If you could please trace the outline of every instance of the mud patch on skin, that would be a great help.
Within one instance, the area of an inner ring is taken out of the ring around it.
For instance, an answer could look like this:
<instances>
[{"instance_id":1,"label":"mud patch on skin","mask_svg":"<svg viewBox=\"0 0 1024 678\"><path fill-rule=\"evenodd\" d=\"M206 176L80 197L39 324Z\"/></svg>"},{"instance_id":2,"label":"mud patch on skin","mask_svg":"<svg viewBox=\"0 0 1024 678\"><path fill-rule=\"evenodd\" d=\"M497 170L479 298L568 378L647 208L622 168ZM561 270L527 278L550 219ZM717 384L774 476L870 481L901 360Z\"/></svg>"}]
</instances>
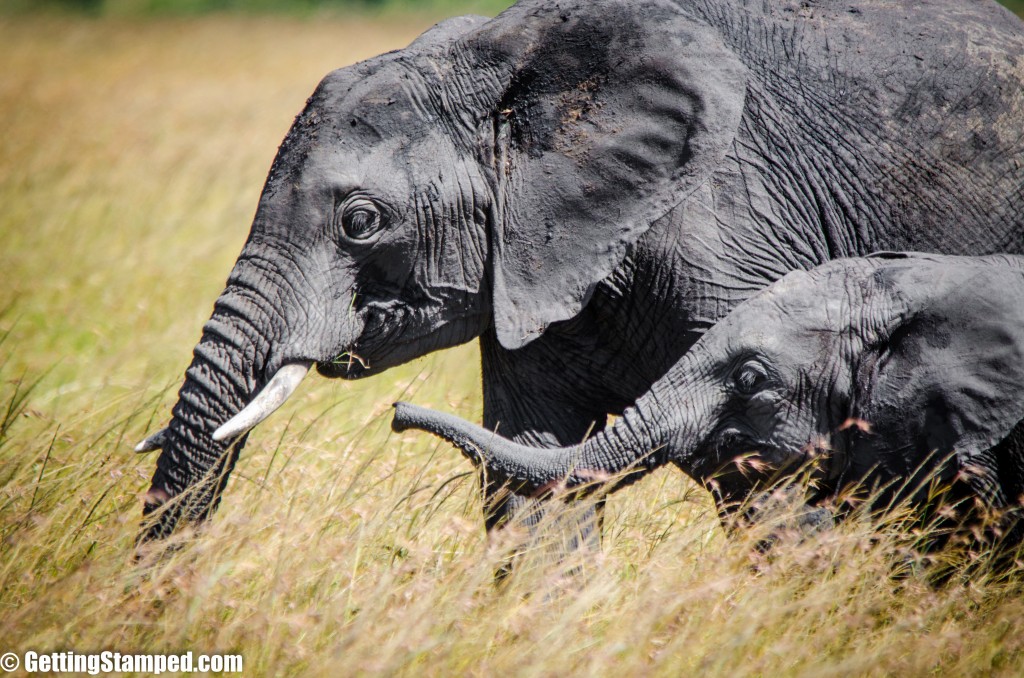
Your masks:
<instances>
[{"instance_id":1,"label":"mud patch on skin","mask_svg":"<svg viewBox=\"0 0 1024 678\"><path fill-rule=\"evenodd\" d=\"M574 88L566 92L561 96L557 105L560 123L555 142L555 149L571 157L578 163L585 163L590 155L588 126L602 132L593 114L603 108L603 103L597 99L597 93L602 83L607 80L607 74L593 76L581 82Z\"/></svg>"}]
</instances>

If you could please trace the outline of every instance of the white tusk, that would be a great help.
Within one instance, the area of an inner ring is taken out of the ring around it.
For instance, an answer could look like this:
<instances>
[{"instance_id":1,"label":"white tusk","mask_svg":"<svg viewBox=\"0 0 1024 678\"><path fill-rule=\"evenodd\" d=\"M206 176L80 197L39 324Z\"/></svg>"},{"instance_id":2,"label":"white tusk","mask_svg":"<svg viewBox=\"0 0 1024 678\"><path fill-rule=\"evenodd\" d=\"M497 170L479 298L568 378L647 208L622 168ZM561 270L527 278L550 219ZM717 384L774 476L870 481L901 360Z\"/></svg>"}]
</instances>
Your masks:
<instances>
[{"instance_id":1,"label":"white tusk","mask_svg":"<svg viewBox=\"0 0 1024 678\"><path fill-rule=\"evenodd\" d=\"M165 443L168 430L165 428L152 435L147 437L135 446L134 451L137 453L144 453L162 449Z\"/></svg>"},{"instance_id":2,"label":"white tusk","mask_svg":"<svg viewBox=\"0 0 1024 678\"><path fill-rule=\"evenodd\" d=\"M215 431L212 437L214 441L221 442L235 438L251 429L271 415L275 411L290 397L310 369L312 363L307 361L289 363L281 367L249 404Z\"/></svg>"}]
</instances>

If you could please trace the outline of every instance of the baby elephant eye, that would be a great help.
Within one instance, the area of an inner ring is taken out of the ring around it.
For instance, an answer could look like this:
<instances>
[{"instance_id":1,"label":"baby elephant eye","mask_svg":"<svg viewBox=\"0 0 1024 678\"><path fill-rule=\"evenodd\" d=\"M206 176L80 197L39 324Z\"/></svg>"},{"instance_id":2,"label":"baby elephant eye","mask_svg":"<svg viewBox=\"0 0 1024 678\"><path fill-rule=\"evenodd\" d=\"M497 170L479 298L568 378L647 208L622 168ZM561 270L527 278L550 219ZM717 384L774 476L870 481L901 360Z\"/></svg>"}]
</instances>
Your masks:
<instances>
[{"instance_id":1,"label":"baby elephant eye","mask_svg":"<svg viewBox=\"0 0 1024 678\"><path fill-rule=\"evenodd\" d=\"M377 206L370 200L363 198L359 198L345 202L341 207L341 214L340 219L342 228L345 235L354 240L366 240L381 230L384 225L384 218Z\"/></svg>"},{"instance_id":2,"label":"baby elephant eye","mask_svg":"<svg viewBox=\"0 0 1024 678\"><path fill-rule=\"evenodd\" d=\"M769 381L769 375L767 370L763 364L757 360L747 360L738 367L734 373L733 379L736 390L743 395L751 395L762 389Z\"/></svg>"}]
</instances>

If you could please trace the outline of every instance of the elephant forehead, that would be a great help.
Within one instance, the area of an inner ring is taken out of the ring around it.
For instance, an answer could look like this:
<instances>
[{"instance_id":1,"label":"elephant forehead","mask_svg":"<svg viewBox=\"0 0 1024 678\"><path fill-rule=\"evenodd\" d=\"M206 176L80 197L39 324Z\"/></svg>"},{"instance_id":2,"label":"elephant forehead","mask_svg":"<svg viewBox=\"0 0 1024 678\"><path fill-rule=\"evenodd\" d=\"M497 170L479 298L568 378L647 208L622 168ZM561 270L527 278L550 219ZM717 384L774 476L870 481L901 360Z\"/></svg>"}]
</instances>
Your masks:
<instances>
[{"instance_id":1,"label":"elephant forehead","mask_svg":"<svg viewBox=\"0 0 1024 678\"><path fill-rule=\"evenodd\" d=\"M729 354L746 351L774 351L782 342L781 335L788 332L784 313L779 306L765 299L757 299L746 302L738 307L726 318L711 328L702 340L710 349Z\"/></svg>"},{"instance_id":2,"label":"elephant forehead","mask_svg":"<svg viewBox=\"0 0 1024 678\"><path fill-rule=\"evenodd\" d=\"M432 132L413 139L406 137L394 137L382 140L372 146L363 146L351 143L343 144L318 143L310 153L303 176L303 186L310 191L322 190L325 186L339 196L358 189L389 202L389 208L399 211L412 194L422 194L431 201L439 196L449 196L461 189L470 189L482 185L483 181L476 164L463 162L458 150L448 138L437 132Z\"/></svg>"},{"instance_id":3,"label":"elephant forehead","mask_svg":"<svg viewBox=\"0 0 1024 678\"><path fill-rule=\"evenodd\" d=\"M373 141L399 135L415 135L418 128L426 128L436 121L442 106L443 89L438 75L399 58L379 58L385 61L370 68L364 63L334 72L325 77L309 102L311 110L316 111L320 119L338 139L368 137Z\"/></svg>"},{"instance_id":4,"label":"elephant forehead","mask_svg":"<svg viewBox=\"0 0 1024 678\"><path fill-rule=\"evenodd\" d=\"M327 167L343 167L386 141L402 139L400 117L386 111L396 107L389 104L388 91L401 92L401 88L387 82L394 79L386 75L391 69L383 69L380 57L357 65L335 71L324 78L309 99L304 109L295 120L280 147L268 177L268 185L275 191L278 184L287 185L300 182L300 177L317 182L319 173Z\"/></svg>"},{"instance_id":5,"label":"elephant forehead","mask_svg":"<svg viewBox=\"0 0 1024 678\"><path fill-rule=\"evenodd\" d=\"M822 341L829 342L849 328L854 321L854 313L847 298L812 293L815 287L804 285L788 285L780 289L769 289L737 307L728 317L709 331L707 338L711 343L725 342L727 352L752 351L778 356L793 354L794 360L804 346L820 352ZM808 337L814 337L815 341L808 341Z\"/></svg>"},{"instance_id":6,"label":"elephant forehead","mask_svg":"<svg viewBox=\"0 0 1024 678\"><path fill-rule=\"evenodd\" d=\"M866 300L875 290L870 281L872 274L879 267L877 262L860 259L847 259L828 263L809 272L797 271L789 274L771 286L755 298L762 305L776 307L782 319L797 322L801 328L822 331L842 332L857 324Z\"/></svg>"},{"instance_id":7,"label":"elephant forehead","mask_svg":"<svg viewBox=\"0 0 1024 678\"><path fill-rule=\"evenodd\" d=\"M314 107L339 111L351 105L387 105L390 97L398 89L394 61L385 55L347 67L335 70L325 76L321 81L309 102Z\"/></svg>"},{"instance_id":8,"label":"elephant forehead","mask_svg":"<svg viewBox=\"0 0 1024 678\"><path fill-rule=\"evenodd\" d=\"M797 286L771 287L763 295L751 300L749 313L759 319L759 324L771 329L774 334L782 333L787 329L804 329L814 327L822 330L829 329L838 330L844 325L850 314L850 301L846 294L835 294L836 290L814 285L802 284Z\"/></svg>"},{"instance_id":9,"label":"elephant forehead","mask_svg":"<svg viewBox=\"0 0 1024 678\"><path fill-rule=\"evenodd\" d=\"M400 138L383 139L375 144L366 146L350 143L344 144L321 142L314 145L308 156L305 180L319 184L325 183L336 188L352 188L365 186L370 179L384 180L392 182L399 180L403 187L407 186L406 173L412 170L408 161L408 141Z\"/></svg>"}]
</instances>

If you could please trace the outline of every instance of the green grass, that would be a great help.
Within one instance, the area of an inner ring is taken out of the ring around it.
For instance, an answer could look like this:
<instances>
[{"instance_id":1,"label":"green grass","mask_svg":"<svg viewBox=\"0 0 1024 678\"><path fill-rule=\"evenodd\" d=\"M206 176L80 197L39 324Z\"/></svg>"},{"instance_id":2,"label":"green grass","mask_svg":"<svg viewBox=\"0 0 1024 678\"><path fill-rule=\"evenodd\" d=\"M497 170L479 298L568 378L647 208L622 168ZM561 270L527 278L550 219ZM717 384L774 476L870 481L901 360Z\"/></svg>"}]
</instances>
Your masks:
<instances>
[{"instance_id":1,"label":"green grass","mask_svg":"<svg viewBox=\"0 0 1024 678\"><path fill-rule=\"evenodd\" d=\"M611 498L605 548L574 581L537 546L506 587L493 587L490 574L517 535L489 544L481 527L477 480L459 454L423 435L389 433L390 403L400 397L477 418L480 414L478 357L474 345L447 351L358 384L308 379L292 402L253 433L217 516L200 535L148 569L132 564L132 545L155 457L132 454L131 445L165 421L192 348L247 232L262 181L281 137L319 78L331 68L407 43L428 21L322 20L228 16L147 21L121 17L90 21L49 14L0 20L0 243L0 537L0 654L7 651L240 652L248 674L549 675L1020 675L1024 667L1024 618L1021 582L980 574L969 584L932 587L906 562L914 541L893 527L875 533L857 520L821 540L779 549L774 560L752 565L752 535L726 540L704 492L667 470Z\"/></svg>"},{"instance_id":2,"label":"green grass","mask_svg":"<svg viewBox=\"0 0 1024 678\"><path fill-rule=\"evenodd\" d=\"M998 0L1000 3L1019 15L1024 16L1024 0Z\"/></svg>"}]
</instances>

